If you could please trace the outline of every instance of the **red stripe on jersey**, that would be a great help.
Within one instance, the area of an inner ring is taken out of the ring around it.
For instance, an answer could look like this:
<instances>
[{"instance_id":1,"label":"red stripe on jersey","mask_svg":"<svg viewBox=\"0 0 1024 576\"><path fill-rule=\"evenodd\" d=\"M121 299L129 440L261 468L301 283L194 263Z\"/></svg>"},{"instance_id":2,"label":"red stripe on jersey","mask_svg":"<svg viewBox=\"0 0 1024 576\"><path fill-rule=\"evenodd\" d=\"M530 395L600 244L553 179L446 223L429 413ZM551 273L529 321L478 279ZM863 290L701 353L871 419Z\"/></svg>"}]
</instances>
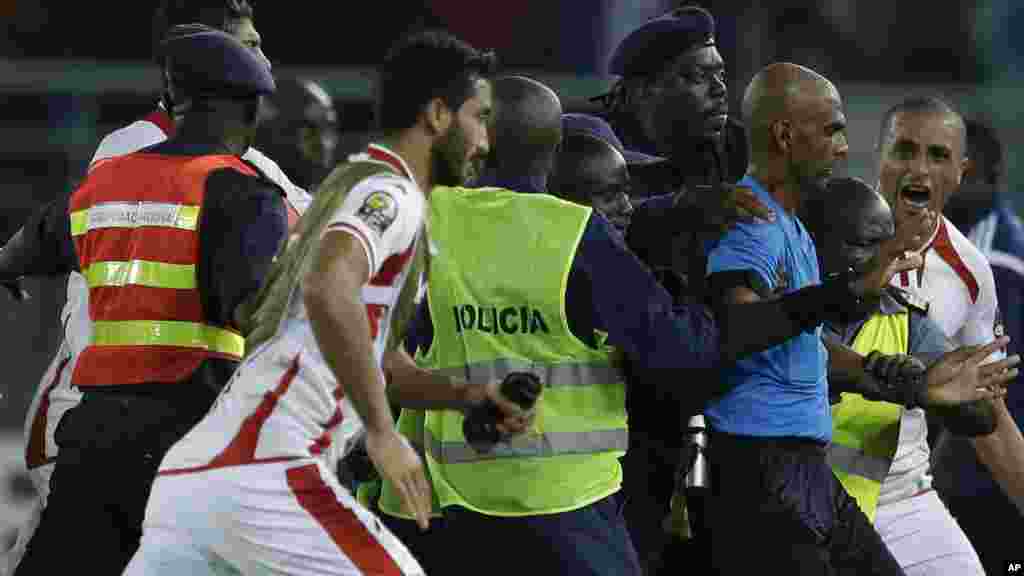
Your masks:
<instances>
[{"instance_id":1,"label":"red stripe on jersey","mask_svg":"<svg viewBox=\"0 0 1024 576\"><path fill-rule=\"evenodd\" d=\"M397 155L383 147L374 144L370 144L367 150L367 154L374 160L385 162L394 168L400 174L411 180L414 180L413 176L405 168L402 160Z\"/></svg>"},{"instance_id":2,"label":"red stripe on jersey","mask_svg":"<svg viewBox=\"0 0 1024 576\"><path fill-rule=\"evenodd\" d=\"M379 575L402 575L402 571L390 554L352 511L339 502L335 493L321 476L317 464L308 465L289 469L286 473L288 484L300 506L315 519L349 560L356 566L360 573Z\"/></svg>"},{"instance_id":3,"label":"red stripe on jersey","mask_svg":"<svg viewBox=\"0 0 1024 576\"><path fill-rule=\"evenodd\" d=\"M940 221L938 233L933 241L932 247L940 257L944 261L954 270L966 286L969 292L972 303L976 303L980 288L978 282L955 249L949 236L945 220Z\"/></svg>"},{"instance_id":4,"label":"red stripe on jersey","mask_svg":"<svg viewBox=\"0 0 1024 576\"><path fill-rule=\"evenodd\" d=\"M286 394L300 368L300 355L296 355L289 367L280 379L275 389L265 393L263 399L254 411L243 422L238 432L225 449L206 465L189 468L161 471L158 475L175 475L203 471L217 468L247 464L285 461L298 458L293 456L256 460L255 454L261 429L273 411L281 397Z\"/></svg>"},{"instance_id":5,"label":"red stripe on jersey","mask_svg":"<svg viewBox=\"0 0 1024 576\"><path fill-rule=\"evenodd\" d=\"M68 356L62 360L56 371L53 379L44 390L30 429L29 441L26 447L26 466L28 470L53 462L56 458L46 458L46 443L45 438L47 426L47 415L50 404L50 394L60 381L61 375L72 357Z\"/></svg>"},{"instance_id":6,"label":"red stripe on jersey","mask_svg":"<svg viewBox=\"0 0 1024 576\"><path fill-rule=\"evenodd\" d=\"M909 285L909 281L908 274L906 271L901 271L900 274L900 283L902 287L906 287Z\"/></svg>"},{"instance_id":7,"label":"red stripe on jersey","mask_svg":"<svg viewBox=\"0 0 1024 576\"><path fill-rule=\"evenodd\" d=\"M155 125L164 133L165 137L169 138L174 135L176 129L174 121L166 111L162 108L157 108L142 119Z\"/></svg>"},{"instance_id":8,"label":"red stripe on jersey","mask_svg":"<svg viewBox=\"0 0 1024 576\"><path fill-rule=\"evenodd\" d=\"M414 251L415 243L415 239L406 250L398 254L390 256L384 261L376 275L370 279L369 284L375 286L380 286L391 287L404 269L406 264L410 261Z\"/></svg>"},{"instance_id":9,"label":"red stripe on jersey","mask_svg":"<svg viewBox=\"0 0 1024 576\"><path fill-rule=\"evenodd\" d=\"M344 419L343 412L339 404L333 415L324 426L324 432L309 448L311 454L319 455L330 446L332 441L331 436L332 431L342 423ZM340 384L336 389L334 396L339 403L344 396Z\"/></svg>"}]
</instances>

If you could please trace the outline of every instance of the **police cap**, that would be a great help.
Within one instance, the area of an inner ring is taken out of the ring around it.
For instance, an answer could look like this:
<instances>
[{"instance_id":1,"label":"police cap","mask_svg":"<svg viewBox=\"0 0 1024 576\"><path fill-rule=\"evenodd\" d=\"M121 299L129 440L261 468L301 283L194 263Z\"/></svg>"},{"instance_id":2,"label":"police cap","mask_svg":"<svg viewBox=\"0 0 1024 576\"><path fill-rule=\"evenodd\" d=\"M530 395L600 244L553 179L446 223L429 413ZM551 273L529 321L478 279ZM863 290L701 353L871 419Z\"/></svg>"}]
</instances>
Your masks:
<instances>
[{"instance_id":1,"label":"police cap","mask_svg":"<svg viewBox=\"0 0 1024 576\"><path fill-rule=\"evenodd\" d=\"M175 85L184 93L192 97L244 98L274 93L275 83L268 63L227 33L199 24L187 24L172 27L161 44L160 49Z\"/></svg>"},{"instance_id":2,"label":"police cap","mask_svg":"<svg viewBox=\"0 0 1024 576\"><path fill-rule=\"evenodd\" d=\"M609 73L626 77L647 76L660 70L666 61L692 48L714 45L715 22L709 11L697 6L685 6L657 18L650 20L630 33L617 47L613 53L609 65Z\"/></svg>"},{"instance_id":3,"label":"police cap","mask_svg":"<svg viewBox=\"0 0 1024 576\"><path fill-rule=\"evenodd\" d=\"M649 164L662 161L665 159L632 150L626 150L621 141L607 122L603 119L597 116L579 113L568 113L562 115L562 126L563 136L574 133L580 133L587 134L605 142L620 152L629 165Z\"/></svg>"}]
</instances>

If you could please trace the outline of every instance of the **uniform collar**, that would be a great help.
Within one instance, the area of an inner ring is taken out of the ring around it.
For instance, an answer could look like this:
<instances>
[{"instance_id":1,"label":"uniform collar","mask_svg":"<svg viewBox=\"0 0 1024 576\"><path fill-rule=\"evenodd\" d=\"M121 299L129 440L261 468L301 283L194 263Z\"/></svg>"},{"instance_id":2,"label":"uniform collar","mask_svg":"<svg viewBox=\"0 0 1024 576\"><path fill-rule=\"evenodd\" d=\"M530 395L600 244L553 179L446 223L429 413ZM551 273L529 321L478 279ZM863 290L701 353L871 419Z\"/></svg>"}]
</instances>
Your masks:
<instances>
[{"instance_id":1,"label":"uniform collar","mask_svg":"<svg viewBox=\"0 0 1024 576\"><path fill-rule=\"evenodd\" d=\"M413 173L403 158L399 155L384 145L377 143L370 143L367 148L367 154L371 159L389 164L401 174L408 179L415 182Z\"/></svg>"}]
</instances>

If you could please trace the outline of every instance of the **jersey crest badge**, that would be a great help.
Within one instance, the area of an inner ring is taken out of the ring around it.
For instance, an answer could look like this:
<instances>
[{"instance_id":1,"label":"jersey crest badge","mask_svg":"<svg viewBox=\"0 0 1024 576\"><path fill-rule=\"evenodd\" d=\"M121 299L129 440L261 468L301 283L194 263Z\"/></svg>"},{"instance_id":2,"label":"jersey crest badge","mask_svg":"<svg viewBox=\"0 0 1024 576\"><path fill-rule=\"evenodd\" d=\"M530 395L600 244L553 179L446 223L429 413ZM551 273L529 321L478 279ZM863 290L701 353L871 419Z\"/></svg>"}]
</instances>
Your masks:
<instances>
[{"instance_id":1,"label":"jersey crest badge","mask_svg":"<svg viewBox=\"0 0 1024 576\"><path fill-rule=\"evenodd\" d=\"M356 214L365 224L379 235L383 235L386 230L391 226L398 216L398 206L396 200L388 193L384 191L375 191L368 195Z\"/></svg>"}]
</instances>

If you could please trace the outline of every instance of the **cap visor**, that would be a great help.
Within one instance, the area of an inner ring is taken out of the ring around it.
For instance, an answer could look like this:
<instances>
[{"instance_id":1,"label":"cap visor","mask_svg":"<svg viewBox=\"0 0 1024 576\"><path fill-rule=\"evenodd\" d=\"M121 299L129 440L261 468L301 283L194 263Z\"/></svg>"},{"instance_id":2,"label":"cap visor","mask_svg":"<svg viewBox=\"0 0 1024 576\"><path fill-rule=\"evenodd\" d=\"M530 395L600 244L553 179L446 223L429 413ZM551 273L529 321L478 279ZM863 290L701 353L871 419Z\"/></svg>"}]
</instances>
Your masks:
<instances>
[{"instance_id":1,"label":"cap visor","mask_svg":"<svg viewBox=\"0 0 1024 576\"><path fill-rule=\"evenodd\" d=\"M646 165L666 161L667 159L659 156L655 156L631 150L626 150L623 155L625 160L628 165Z\"/></svg>"}]
</instances>

